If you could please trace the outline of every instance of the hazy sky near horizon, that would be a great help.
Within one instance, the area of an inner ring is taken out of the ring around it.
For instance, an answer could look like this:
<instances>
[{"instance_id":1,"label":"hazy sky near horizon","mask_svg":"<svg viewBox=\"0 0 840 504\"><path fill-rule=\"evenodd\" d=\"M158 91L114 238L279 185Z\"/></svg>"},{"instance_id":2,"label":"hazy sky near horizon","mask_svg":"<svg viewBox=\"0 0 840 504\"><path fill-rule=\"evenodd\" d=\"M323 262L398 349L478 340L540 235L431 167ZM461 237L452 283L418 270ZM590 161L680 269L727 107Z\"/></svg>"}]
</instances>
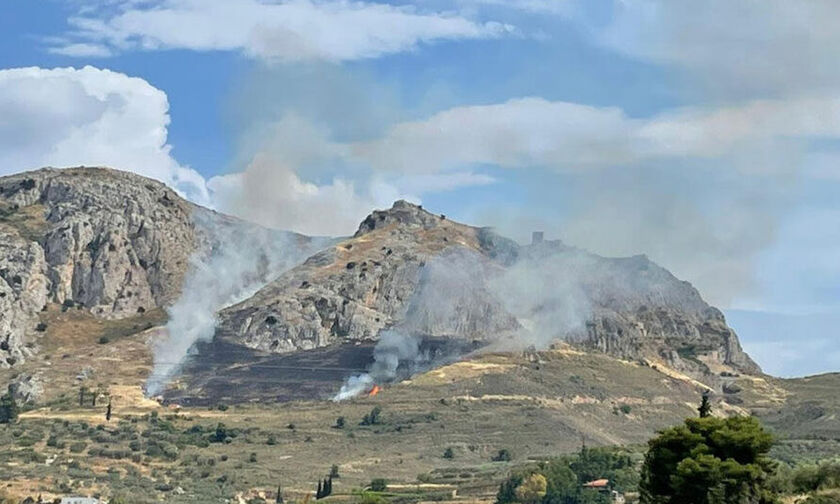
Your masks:
<instances>
[{"instance_id":1,"label":"hazy sky near horizon","mask_svg":"<svg viewBox=\"0 0 840 504\"><path fill-rule=\"evenodd\" d=\"M0 5L0 175L44 166L107 165L160 179L197 202L271 226L314 234L350 234L369 211L403 197L470 224L497 226L503 233L524 241L532 229L605 255L645 254L698 287L706 299L726 310L745 345L768 371L791 376L840 369L838 318L840 314L840 116L839 3L829 0L805 2L733 0L420 0L410 1L336 0L8 0Z\"/></svg>"}]
</instances>

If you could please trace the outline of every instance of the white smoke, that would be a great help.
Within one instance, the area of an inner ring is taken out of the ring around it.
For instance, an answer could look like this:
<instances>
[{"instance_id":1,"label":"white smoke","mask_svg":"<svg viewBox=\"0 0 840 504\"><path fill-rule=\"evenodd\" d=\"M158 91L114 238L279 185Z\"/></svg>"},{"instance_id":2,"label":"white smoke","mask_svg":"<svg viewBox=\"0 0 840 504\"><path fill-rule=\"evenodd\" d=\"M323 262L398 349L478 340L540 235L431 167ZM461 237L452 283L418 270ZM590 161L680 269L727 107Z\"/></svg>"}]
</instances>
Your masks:
<instances>
[{"instance_id":1,"label":"white smoke","mask_svg":"<svg viewBox=\"0 0 840 504\"><path fill-rule=\"evenodd\" d=\"M165 338L154 344L154 366L146 384L146 391L149 396L159 395L181 368L194 345L199 342L212 340L216 326L216 313L222 308L247 298L272 279L308 255L322 239L302 243L299 236L257 227L246 223L231 221L216 222L209 214L197 213L193 216L198 226L211 234L213 242L210 253L198 253L191 258L191 267L185 278L181 296L168 310L169 317Z\"/></svg>"},{"instance_id":2,"label":"white smoke","mask_svg":"<svg viewBox=\"0 0 840 504\"><path fill-rule=\"evenodd\" d=\"M591 300L584 288L587 277L592 278L598 266L585 254L548 250L555 245L546 244L546 253L522 258L495 277L487 280L490 291L496 293L505 310L517 320L521 327L513 336L496 341L497 346L512 350L521 350L533 345L537 349L547 348L555 340L568 338L583 329L592 312Z\"/></svg>"},{"instance_id":3,"label":"white smoke","mask_svg":"<svg viewBox=\"0 0 840 504\"><path fill-rule=\"evenodd\" d=\"M481 340L487 349L513 351L534 347L541 350L557 339L569 338L581 331L591 314L591 302L583 286L586 277L598 276L594 271L600 268L596 260L586 254L564 251L561 245L547 244L505 267L470 249L453 248L427 261L422 271L419 284L406 311L405 319L397 327L382 332L381 338L374 349L374 361L367 373L351 376L333 399L339 402L369 391L374 385L392 381L461 358L471 341ZM462 346L452 345L435 354L422 351L421 344L425 337L452 338L464 341Z\"/></svg>"},{"instance_id":4,"label":"white smoke","mask_svg":"<svg viewBox=\"0 0 840 504\"><path fill-rule=\"evenodd\" d=\"M333 401L340 401L352 398L368 391L376 384L394 380L398 375L398 370L401 362L409 362L416 365L423 360L423 355L420 349L420 340L417 336L393 330L386 330L381 333L380 338L374 349L374 362L367 373L351 376L334 397Z\"/></svg>"}]
</instances>

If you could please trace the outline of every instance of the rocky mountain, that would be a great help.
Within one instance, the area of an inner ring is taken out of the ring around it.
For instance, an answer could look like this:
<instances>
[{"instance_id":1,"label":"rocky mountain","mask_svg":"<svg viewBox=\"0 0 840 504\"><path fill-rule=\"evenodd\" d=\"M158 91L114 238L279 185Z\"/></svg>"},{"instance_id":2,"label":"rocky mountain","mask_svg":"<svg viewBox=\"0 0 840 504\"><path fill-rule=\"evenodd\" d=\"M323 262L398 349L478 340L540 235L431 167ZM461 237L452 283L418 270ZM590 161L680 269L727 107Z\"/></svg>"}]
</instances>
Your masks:
<instances>
[{"instance_id":1,"label":"rocky mountain","mask_svg":"<svg viewBox=\"0 0 840 504\"><path fill-rule=\"evenodd\" d=\"M487 229L460 224L401 200L391 208L369 214L352 238L319 242L294 234L294 239L308 245L280 261L261 261L262 270L230 269L225 271L248 271L250 283L262 281L264 286L251 296L219 312L216 340L255 352L288 355L303 351L376 343L384 330L424 340L457 341L456 348L517 349L545 345L562 338L580 347L652 366L661 364L696 377L716 377L761 371L743 351L719 310L709 306L695 289L644 257L605 258L557 242L538 240L524 247ZM116 320L171 306L178 298L192 263L211 254L251 225L186 202L163 184L133 174L102 168L47 169L0 178L0 366L14 366L36 351L43 326L41 312L51 304L83 311L98 319Z\"/></svg>"},{"instance_id":2,"label":"rocky mountain","mask_svg":"<svg viewBox=\"0 0 840 504\"><path fill-rule=\"evenodd\" d=\"M486 229L460 224L401 200L389 210L375 211L363 221L354 236L316 254L270 283L250 298L220 312L219 339L265 352L285 353L376 340L383 329L391 329L424 338L451 338L508 349L565 339L585 348L624 359L664 364L691 375L708 377L737 373L760 373L760 369L743 351L720 311L708 305L689 283L681 281L645 257L605 258L555 242L538 242L523 247Z\"/></svg>"},{"instance_id":3,"label":"rocky mountain","mask_svg":"<svg viewBox=\"0 0 840 504\"><path fill-rule=\"evenodd\" d=\"M65 309L82 309L101 319L123 319L155 309L169 307L178 297L193 259L211 254L220 245L220 236L235 232L244 233L256 227L187 202L162 183L130 173L104 168L44 169L0 178L0 366L15 365L32 353L43 324L39 324L38 314L50 303L60 304ZM307 240L295 234L294 239Z\"/></svg>"}]
</instances>

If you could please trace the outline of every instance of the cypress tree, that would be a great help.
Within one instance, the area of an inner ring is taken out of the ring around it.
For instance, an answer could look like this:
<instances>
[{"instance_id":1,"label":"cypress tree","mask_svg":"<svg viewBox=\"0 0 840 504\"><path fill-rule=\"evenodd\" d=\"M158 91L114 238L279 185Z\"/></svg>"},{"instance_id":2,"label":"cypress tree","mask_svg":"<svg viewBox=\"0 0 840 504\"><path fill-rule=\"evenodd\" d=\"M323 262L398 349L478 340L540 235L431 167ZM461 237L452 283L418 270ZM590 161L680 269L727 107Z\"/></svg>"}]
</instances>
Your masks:
<instances>
[{"instance_id":1,"label":"cypress tree","mask_svg":"<svg viewBox=\"0 0 840 504\"><path fill-rule=\"evenodd\" d=\"M12 423L17 420L19 410L10 386L8 391L4 396L0 397L0 423Z\"/></svg>"},{"instance_id":2,"label":"cypress tree","mask_svg":"<svg viewBox=\"0 0 840 504\"><path fill-rule=\"evenodd\" d=\"M79 406L83 408L84 403L86 388L87 387L82 386L81 388L80 386L79 399Z\"/></svg>"},{"instance_id":3,"label":"cypress tree","mask_svg":"<svg viewBox=\"0 0 840 504\"><path fill-rule=\"evenodd\" d=\"M282 489L282 485L278 484L277 492L275 500L276 504L283 504Z\"/></svg>"},{"instance_id":4,"label":"cypress tree","mask_svg":"<svg viewBox=\"0 0 840 504\"><path fill-rule=\"evenodd\" d=\"M109 398L109 402L107 406L106 415L106 421L110 421L112 414L111 400Z\"/></svg>"},{"instance_id":5,"label":"cypress tree","mask_svg":"<svg viewBox=\"0 0 840 504\"><path fill-rule=\"evenodd\" d=\"M316 494L316 500L321 498L323 489L322 488L322 480L319 479Z\"/></svg>"},{"instance_id":6,"label":"cypress tree","mask_svg":"<svg viewBox=\"0 0 840 504\"><path fill-rule=\"evenodd\" d=\"M709 392L708 390L703 393L702 397L701 404L698 408L700 418L705 418L710 416L712 408L709 399Z\"/></svg>"}]
</instances>

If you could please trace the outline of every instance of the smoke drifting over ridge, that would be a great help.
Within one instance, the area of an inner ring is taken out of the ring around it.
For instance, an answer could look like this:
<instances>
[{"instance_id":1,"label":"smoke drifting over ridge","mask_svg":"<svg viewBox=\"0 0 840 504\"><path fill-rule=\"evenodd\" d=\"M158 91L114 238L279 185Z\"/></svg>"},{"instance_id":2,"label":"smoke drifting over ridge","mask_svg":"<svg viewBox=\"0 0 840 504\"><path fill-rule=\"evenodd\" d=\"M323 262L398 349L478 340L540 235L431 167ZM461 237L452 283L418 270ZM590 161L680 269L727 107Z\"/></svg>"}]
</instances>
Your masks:
<instances>
[{"instance_id":1,"label":"smoke drifting over ridge","mask_svg":"<svg viewBox=\"0 0 840 504\"><path fill-rule=\"evenodd\" d=\"M216 311L250 296L268 281L304 258L326 240L317 238L304 242L298 235L270 230L242 222L228 221L219 222L216 216L198 210L193 216L195 223L211 237L210 252L198 252L191 259L191 267L185 279L181 296L168 310L169 316L165 337L155 343L153 350L154 366L146 384L146 393L151 396L159 394L183 365L195 343L213 340L216 324Z\"/></svg>"},{"instance_id":2,"label":"smoke drifting over ridge","mask_svg":"<svg viewBox=\"0 0 840 504\"><path fill-rule=\"evenodd\" d=\"M404 320L395 327L383 332L374 350L374 362L366 373L350 376L333 399L337 401L349 399L368 391L375 385L394 381L428 369L455 361L471 351L492 350L519 351L531 348L543 349L558 339L574 339L583 329L592 312L591 302L583 286L583 275L590 275L597 264L584 254L561 251L562 245L552 243L522 248L523 254L507 268L469 249L453 248L425 262L418 287L408 306ZM462 344L450 344L431 351L423 346L423 341L435 338L454 338Z\"/></svg>"}]
</instances>

